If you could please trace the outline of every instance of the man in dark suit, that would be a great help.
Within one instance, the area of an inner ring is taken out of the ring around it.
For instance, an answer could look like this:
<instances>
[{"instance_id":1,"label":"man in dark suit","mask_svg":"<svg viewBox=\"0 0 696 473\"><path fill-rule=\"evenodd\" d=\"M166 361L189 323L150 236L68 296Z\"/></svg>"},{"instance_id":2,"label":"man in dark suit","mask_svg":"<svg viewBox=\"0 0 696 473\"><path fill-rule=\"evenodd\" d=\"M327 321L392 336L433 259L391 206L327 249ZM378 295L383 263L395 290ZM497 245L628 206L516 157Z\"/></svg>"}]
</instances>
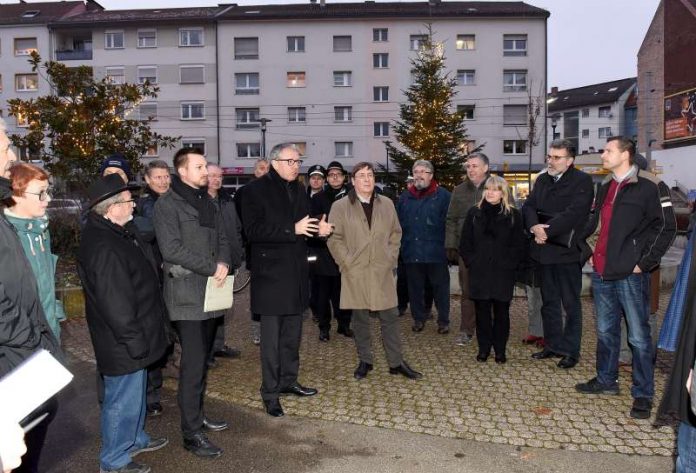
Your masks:
<instances>
[{"instance_id":1,"label":"man in dark suit","mask_svg":"<svg viewBox=\"0 0 696 473\"><path fill-rule=\"evenodd\" d=\"M309 287L306 238L318 232L319 236L328 236L332 228L326 221L309 217L309 201L304 189L297 180L301 163L300 155L294 144L284 143L275 146L270 152L271 168L269 173L247 185L242 203L242 220L247 238L250 245L253 264L251 271L251 311L261 315L261 352L262 374L261 396L269 415L277 417L284 415L278 396L284 393L302 396L310 396L318 393L316 389L304 387L297 382L299 367L299 350L302 328L302 314L308 303Z\"/></svg>"},{"instance_id":2,"label":"man in dark suit","mask_svg":"<svg viewBox=\"0 0 696 473\"><path fill-rule=\"evenodd\" d=\"M552 142L547 157L547 172L539 174L534 187L522 209L526 228L535 237L531 243L531 257L541 265L542 281L541 286L543 331L545 339L545 348L531 356L536 359L562 357L557 366L566 369L574 367L579 360L582 331L582 317L580 297L582 281L582 268L581 253L577 236L583 229L589 213L593 198L592 177L574 168L575 148L571 141L559 139ZM562 307L567 315L564 325Z\"/></svg>"}]
</instances>

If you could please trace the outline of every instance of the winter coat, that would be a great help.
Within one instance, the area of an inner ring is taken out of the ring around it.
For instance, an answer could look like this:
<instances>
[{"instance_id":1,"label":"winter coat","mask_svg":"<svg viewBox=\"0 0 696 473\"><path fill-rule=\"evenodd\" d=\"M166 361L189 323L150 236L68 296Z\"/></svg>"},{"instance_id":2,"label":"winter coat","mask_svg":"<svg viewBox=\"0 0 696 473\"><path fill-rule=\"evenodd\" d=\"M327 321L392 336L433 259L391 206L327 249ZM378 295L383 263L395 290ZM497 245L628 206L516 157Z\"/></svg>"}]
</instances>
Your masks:
<instances>
[{"instance_id":1,"label":"winter coat","mask_svg":"<svg viewBox=\"0 0 696 473\"><path fill-rule=\"evenodd\" d=\"M39 349L45 349L61 360L63 359L59 344L45 317L38 294L37 281L14 228L0 212L0 283L0 377L4 376ZM0 178L0 185L4 188L10 185L8 179Z\"/></svg>"},{"instance_id":2,"label":"winter coat","mask_svg":"<svg viewBox=\"0 0 696 473\"><path fill-rule=\"evenodd\" d=\"M22 218L13 214L9 209L5 209L5 215L17 232L25 254L30 263L32 270L37 281L38 291L45 317L57 340L60 341L60 322L66 318L63 307L62 302L56 299L55 281L56 265L58 257L51 252L51 244L48 217L34 218Z\"/></svg>"},{"instance_id":3,"label":"winter coat","mask_svg":"<svg viewBox=\"0 0 696 473\"><path fill-rule=\"evenodd\" d=\"M524 256L524 247L527 241L523 231L522 215L513 207L510 214L491 212L475 206L470 209L463 226L460 247L460 254L469 272L469 299L511 301L513 294L516 271ZM493 211L492 206L487 207Z\"/></svg>"},{"instance_id":4,"label":"winter coat","mask_svg":"<svg viewBox=\"0 0 696 473\"><path fill-rule=\"evenodd\" d=\"M555 216L547 221L546 233L549 238L566 235L574 230L574 235L569 248L557 244L547 243L540 245L531 239L530 255L536 261L542 264L552 264L581 263L582 255L579 235L583 232L589 213L593 198L593 186L591 177L571 165L556 183L549 173L543 173L538 176L533 189L523 206L522 211L526 231L539 222L539 213Z\"/></svg>"},{"instance_id":5,"label":"winter coat","mask_svg":"<svg viewBox=\"0 0 696 473\"><path fill-rule=\"evenodd\" d=\"M422 197L417 197L409 190L404 191L400 196L397 206L399 222L403 231L401 246L402 259L406 263L448 263L445 248L445 236L446 218L450 202L450 192L438 185L434 191L429 193Z\"/></svg>"},{"instance_id":6,"label":"winter coat","mask_svg":"<svg viewBox=\"0 0 696 473\"><path fill-rule=\"evenodd\" d=\"M162 268L163 260L156 237L153 220L154 216L154 207L160 195L147 187L137 202L135 210L133 222L137 227L139 235L145 243L149 244L158 269L158 275L160 279L160 284L163 284L163 276Z\"/></svg>"},{"instance_id":7,"label":"winter coat","mask_svg":"<svg viewBox=\"0 0 696 473\"><path fill-rule=\"evenodd\" d=\"M232 196L224 189L220 189L217 199L213 199L218 205L222 219L222 223L230 248L230 260L231 258L230 272L239 267L244 257L244 250L241 233L242 228Z\"/></svg>"},{"instance_id":8,"label":"winter coat","mask_svg":"<svg viewBox=\"0 0 696 473\"><path fill-rule=\"evenodd\" d=\"M269 173L244 186L244 198L241 203L242 211L242 220L247 239L251 247L250 252L253 263L251 270L251 310L253 314L270 315L288 315L301 314L308 305L309 279L308 269L306 237L295 233L295 223L309 214L309 200L303 187L298 181L288 182L281 178L272 166Z\"/></svg>"},{"instance_id":9,"label":"winter coat","mask_svg":"<svg viewBox=\"0 0 696 473\"><path fill-rule=\"evenodd\" d=\"M124 228L91 211L82 235L78 256L78 269L85 295L87 322L94 349L99 373L109 376L119 376L131 373L147 367L162 358L169 344L167 315L157 275L156 264L149 247L139 236L135 225L127 224Z\"/></svg>"},{"instance_id":10,"label":"winter coat","mask_svg":"<svg viewBox=\"0 0 696 473\"><path fill-rule=\"evenodd\" d=\"M316 256L317 260L310 264L310 272L315 275L322 276L339 276L340 274L338 267L335 262L328 249L326 240L321 238L313 238L308 240L309 253ZM321 219L324 214L328 220L333 203L348 195L344 192L336 193L329 193L322 191L311 197L310 202L310 216Z\"/></svg>"},{"instance_id":11,"label":"winter coat","mask_svg":"<svg viewBox=\"0 0 696 473\"><path fill-rule=\"evenodd\" d=\"M214 228L200 226L198 218L198 211L171 188L169 191L159 197L155 205L154 222L156 236L163 259L164 287L164 299L172 321L186 320L191 321L200 321L224 315L224 311L203 312L203 308L207 281L216 272L218 262L231 265L230 250L219 211L216 215Z\"/></svg>"},{"instance_id":12,"label":"winter coat","mask_svg":"<svg viewBox=\"0 0 696 473\"><path fill-rule=\"evenodd\" d=\"M329 222L335 225L334 231L327 241L328 247L341 272L341 286L340 309L366 309L374 311L390 309L397 306L395 274L402 233L397 214L391 200L386 197L374 194L371 227L368 223L364 211L355 191L351 191L348 197L333 204L329 217Z\"/></svg>"},{"instance_id":13,"label":"winter coat","mask_svg":"<svg viewBox=\"0 0 696 473\"><path fill-rule=\"evenodd\" d=\"M445 248L459 249L461 238L461 232L469 210L480 202L483 194L485 178L478 187L466 177L463 182L455 187L452 193L450 202L446 218Z\"/></svg>"}]
</instances>

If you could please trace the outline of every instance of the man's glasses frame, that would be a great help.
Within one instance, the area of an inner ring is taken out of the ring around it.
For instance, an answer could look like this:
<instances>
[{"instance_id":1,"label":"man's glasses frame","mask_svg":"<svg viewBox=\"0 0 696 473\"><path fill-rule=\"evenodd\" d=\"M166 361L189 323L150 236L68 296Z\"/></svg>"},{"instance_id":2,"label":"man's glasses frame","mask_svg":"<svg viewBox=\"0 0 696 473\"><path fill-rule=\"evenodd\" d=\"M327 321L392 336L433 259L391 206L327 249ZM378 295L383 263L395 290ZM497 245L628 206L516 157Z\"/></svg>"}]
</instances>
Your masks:
<instances>
[{"instance_id":1,"label":"man's glasses frame","mask_svg":"<svg viewBox=\"0 0 696 473\"><path fill-rule=\"evenodd\" d=\"M304 161L303 159L275 159L275 161L284 162L288 165L293 167L296 163L300 167Z\"/></svg>"}]
</instances>

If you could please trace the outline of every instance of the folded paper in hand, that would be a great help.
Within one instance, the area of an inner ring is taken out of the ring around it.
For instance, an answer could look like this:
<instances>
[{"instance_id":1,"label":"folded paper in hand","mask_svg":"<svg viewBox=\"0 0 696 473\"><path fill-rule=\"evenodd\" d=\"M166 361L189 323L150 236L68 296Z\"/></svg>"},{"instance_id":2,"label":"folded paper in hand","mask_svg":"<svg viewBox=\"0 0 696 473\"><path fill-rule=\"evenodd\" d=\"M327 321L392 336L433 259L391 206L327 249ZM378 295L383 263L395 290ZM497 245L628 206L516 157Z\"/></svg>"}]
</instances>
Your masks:
<instances>
[{"instance_id":1,"label":"folded paper in hand","mask_svg":"<svg viewBox=\"0 0 696 473\"><path fill-rule=\"evenodd\" d=\"M209 312L223 310L231 308L233 304L233 286L234 276L227 276L224 284L222 287L218 287L217 281L212 277L208 277L204 303L204 312Z\"/></svg>"},{"instance_id":2,"label":"folded paper in hand","mask_svg":"<svg viewBox=\"0 0 696 473\"><path fill-rule=\"evenodd\" d=\"M571 248L575 234L575 230L571 229L570 231L559 235L556 235L547 239L546 243L552 244L563 247L567 248ZM541 211L537 211L538 220L540 224L545 224L551 220L556 217L556 215L548 213Z\"/></svg>"}]
</instances>

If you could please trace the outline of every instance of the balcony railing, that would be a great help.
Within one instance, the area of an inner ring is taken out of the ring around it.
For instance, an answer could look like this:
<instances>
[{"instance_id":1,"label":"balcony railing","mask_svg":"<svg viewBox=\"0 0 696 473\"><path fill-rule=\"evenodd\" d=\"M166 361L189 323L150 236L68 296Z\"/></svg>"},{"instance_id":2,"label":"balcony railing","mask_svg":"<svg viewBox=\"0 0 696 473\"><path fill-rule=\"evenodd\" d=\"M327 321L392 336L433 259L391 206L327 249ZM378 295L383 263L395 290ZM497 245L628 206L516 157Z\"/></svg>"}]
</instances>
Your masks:
<instances>
[{"instance_id":1,"label":"balcony railing","mask_svg":"<svg viewBox=\"0 0 696 473\"><path fill-rule=\"evenodd\" d=\"M81 60L92 60L92 50L74 50L72 51L56 51L56 58L58 61Z\"/></svg>"}]
</instances>

